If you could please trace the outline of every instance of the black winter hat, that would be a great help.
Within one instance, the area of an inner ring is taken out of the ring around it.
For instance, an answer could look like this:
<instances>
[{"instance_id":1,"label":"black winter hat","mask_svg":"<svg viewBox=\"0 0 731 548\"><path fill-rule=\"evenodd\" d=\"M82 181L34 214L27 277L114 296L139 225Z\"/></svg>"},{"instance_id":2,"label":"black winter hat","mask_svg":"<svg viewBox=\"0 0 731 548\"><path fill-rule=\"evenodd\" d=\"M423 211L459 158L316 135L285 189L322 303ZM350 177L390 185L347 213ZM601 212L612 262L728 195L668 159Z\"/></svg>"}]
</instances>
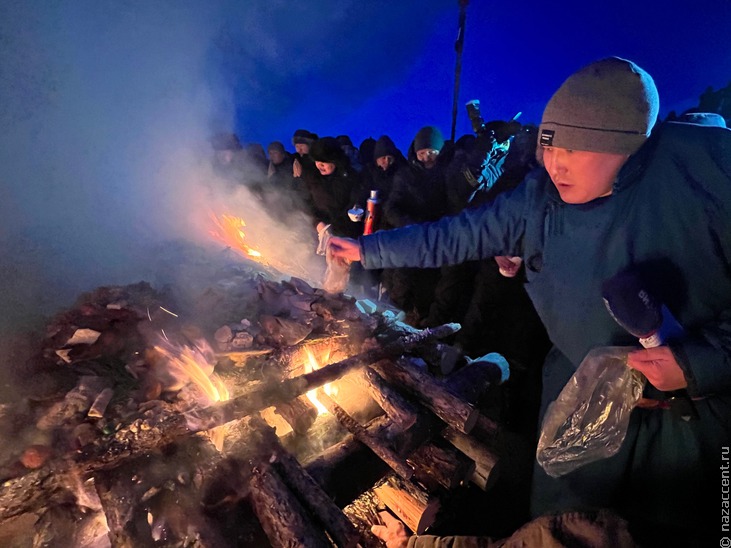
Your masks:
<instances>
[{"instance_id":1,"label":"black winter hat","mask_svg":"<svg viewBox=\"0 0 731 548\"><path fill-rule=\"evenodd\" d=\"M304 129L299 129L294 132L292 140L292 145L299 144L306 144L312 146L313 143L318 139L318 135L308 131Z\"/></svg>"},{"instance_id":2,"label":"black winter hat","mask_svg":"<svg viewBox=\"0 0 731 548\"><path fill-rule=\"evenodd\" d=\"M413 144L414 151L418 151L424 149L434 149L440 151L444 144L444 139L440 130L434 126L425 126L418 131L414 139Z\"/></svg>"},{"instance_id":3,"label":"black winter hat","mask_svg":"<svg viewBox=\"0 0 731 548\"><path fill-rule=\"evenodd\" d=\"M373 159L375 160L381 157L390 155L391 156L397 157L401 155L400 151L398 149L390 137L386 135L382 135L378 140L375 145L373 155Z\"/></svg>"},{"instance_id":4,"label":"black winter hat","mask_svg":"<svg viewBox=\"0 0 731 548\"><path fill-rule=\"evenodd\" d=\"M331 137L324 137L315 141L311 146L309 156L315 161L337 164L339 166L345 166L348 160L346 155L335 138Z\"/></svg>"},{"instance_id":5,"label":"black winter hat","mask_svg":"<svg viewBox=\"0 0 731 548\"><path fill-rule=\"evenodd\" d=\"M269 144L267 149L269 152L276 151L283 153L286 153L285 147L284 147L283 143L282 143L278 141L274 141Z\"/></svg>"},{"instance_id":6,"label":"black winter hat","mask_svg":"<svg viewBox=\"0 0 731 548\"><path fill-rule=\"evenodd\" d=\"M350 146L350 147L354 147L352 141L349 136L345 135L340 135L336 137L336 139L341 147Z\"/></svg>"},{"instance_id":7,"label":"black winter hat","mask_svg":"<svg viewBox=\"0 0 731 548\"><path fill-rule=\"evenodd\" d=\"M215 134L211 138L211 142L213 149L217 151L232 150L239 150L243 148L237 136L232 133L223 132Z\"/></svg>"}]
</instances>

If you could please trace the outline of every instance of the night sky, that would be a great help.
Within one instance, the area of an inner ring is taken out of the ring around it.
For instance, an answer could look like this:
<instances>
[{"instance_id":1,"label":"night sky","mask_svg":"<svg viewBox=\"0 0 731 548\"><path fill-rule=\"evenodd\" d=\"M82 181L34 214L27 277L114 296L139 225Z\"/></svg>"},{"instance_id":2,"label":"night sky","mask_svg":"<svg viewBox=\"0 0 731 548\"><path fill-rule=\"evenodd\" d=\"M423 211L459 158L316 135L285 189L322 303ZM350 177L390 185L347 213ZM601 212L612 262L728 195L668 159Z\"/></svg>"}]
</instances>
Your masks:
<instances>
[{"instance_id":1,"label":"night sky","mask_svg":"<svg viewBox=\"0 0 731 548\"><path fill-rule=\"evenodd\" d=\"M246 42L246 30L227 29L245 48L234 53L229 49L218 50L237 97L236 129L245 140L266 142L274 138L285 141L298 126L323 135L350 134L356 144L368 136L390 135L405 150L420 126L435 123L446 135L450 130L456 54L454 48L458 23L458 1L432 2L306 2L286 10L271 8L262 20L262 28L278 37L281 55L272 62L257 61L254 73L248 70L250 61L259 57L258 41ZM539 123L544 105L563 80L580 66L605 56L618 55L634 61L654 76L661 95L661 116L697 105L699 95L710 85L717 89L731 82L731 3L702 0L674 10L661 1L559 2L497 2L477 0L468 4L459 103L457 136L471 131L463 106L467 100L480 98L485 119L507 119L522 111L523 123ZM281 31L291 26L301 29L293 36ZM339 6L317 10L314 5Z\"/></svg>"},{"instance_id":2,"label":"night sky","mask_svg":"<svg viewBox=\"0 0 731 548\"><path fill-rule=\"evenodd\" d=\"M388 133L404 151L421 125L433 124L450 133L458 12L458 1L390 0L327 0L292 2L283 0L201 1L0 0L0 301L5 325L38 311L48 313L73 301L80 291L107 284L136 282L149 274L148 246L172 239L202 240L205 230L194 221L202 206L199 188L210 176L208 138L214 131L235 130L243 142L283 141L291 151L290 135L299 127L324 135L348 134L356 142ZM537 123L550 95L570 73L592 60L614 54L632 59L654 76L661 95L661 116L694 106L708 85L718 89L731 82L731 2L700 0L674 8L661 1L570 2L473 1L468 5L457 136L471 131L463 106L467 100L480 98L485 119L507 119L522 111L521 121ZM228 200L227 205L241 216L251 215L246 200Z\"/></svg>"}]
</instances>

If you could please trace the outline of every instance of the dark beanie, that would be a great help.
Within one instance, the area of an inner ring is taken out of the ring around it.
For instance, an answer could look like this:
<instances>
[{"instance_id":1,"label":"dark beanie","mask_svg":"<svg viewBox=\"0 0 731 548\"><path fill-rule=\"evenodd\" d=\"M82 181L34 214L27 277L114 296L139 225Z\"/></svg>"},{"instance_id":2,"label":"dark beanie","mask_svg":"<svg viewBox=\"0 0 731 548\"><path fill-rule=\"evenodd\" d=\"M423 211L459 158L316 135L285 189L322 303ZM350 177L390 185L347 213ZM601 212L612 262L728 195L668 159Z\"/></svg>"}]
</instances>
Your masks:
<instances>
[{"instance_id":1,"label":"dark beanie","mask_svg":"<svg viewBox=\"0 0 731 548\"><path fill-rule=\"evenodd\" d=\"M237 136L232 133L217 133L211 137L211 143L214 150L218 151L231 150L239 150L243 148Z\"/></svg>"},{"instance_id":2,"label":"dark beanie","mask_svg":"<svg viewBox=\"0 0 731 548\"><path fill-rule=\"evenodd\" d=\"M317 134L312 133L307 130L303 129L299 129L294 132L292 140L292 145L299 144L306 144L311 146L318 138Z\"/></svg>"},{"instance_id":3,"label":"dark beanie","mask_svg":"<svg viewBox=\"0 0 731 548\"><path fill-rule=\"evenodd\" d=\"M349 136L345 135L340 135L336 137L336 139L342 148L343 147L348 146L353 147L353 145L352 141Z\"/></svg>"},{"instance_id":4,"label":"dark beanie","mask_svg":"<svg viewBox=\"0 0 731 548\"><path fill-rule=\"evenodd\" d=\"M418 151L424 149L434 149L440 151L444 144L444 139L441 132L437 127L431 126L427 126L420 129L417 133L414 139L413 144L414 151Z\"/></svg>"},{"instance_id":5,"label":"dark beanie","mask_svg":"<svg viewBox=\"0 0 731 548\"><path fill-rule=\"evenodd\" d=\"M373 155L373 159L375 160L381 157L390 155L396 157L400 156L400 152L390 137L386 135L382 135L378 140L375 145Z\"/></svg>"},{"instance_id":6,"label":"dark beanie","mask_svg":"<svg viewBox=\"0 0 731 548\"><path fill-rule=\"evenodd\" d=\"M286 151L284 146L282 142L276 141L272 141L268 146L267 150L271 152L272 151L277 151L283 153L287 152Z\"/></svg>"},{"instance_id":7,"label":"dark beanie","mask_svg":"<svg viewBox=\"0 0 731 548\"><path fill-rule=\"evenodd\" d=\"M336 139L332 137L324 137L315 141L311 146L309 156L315 161L338 164L337 165L342 166L346 164L347 156Z\"/></svg>"},{"instance_id":8,"label":"dark beanie","mask_svg":"<svg viewBox=\"0 0 731 548\"><path fill-rule=\"evenodd\" d=\"M590 64L570 76L555 93L546 106L539 131L539 144L574 150L622 154L633 154L647 139L657 119L659 108L658 92L651 76L631 61L615 57L610 57Z\"/></svg>"}]
</instances>

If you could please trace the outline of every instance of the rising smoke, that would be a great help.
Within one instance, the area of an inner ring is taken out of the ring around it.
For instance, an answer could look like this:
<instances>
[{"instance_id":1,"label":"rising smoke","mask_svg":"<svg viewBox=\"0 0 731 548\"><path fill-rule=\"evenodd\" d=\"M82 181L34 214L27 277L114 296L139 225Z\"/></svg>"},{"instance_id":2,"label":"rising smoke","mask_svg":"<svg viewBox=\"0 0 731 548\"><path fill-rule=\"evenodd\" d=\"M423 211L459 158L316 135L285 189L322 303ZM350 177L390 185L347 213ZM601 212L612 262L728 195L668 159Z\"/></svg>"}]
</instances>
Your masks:
<instances>
[{"instance_id":1,"label":"rising smoke","mask_svg":"<svg viewBox=\"0 0 731 548\"><path fill-rule=\"evenodd\" d=\"M161 250L170 242L188 241L213 251L223 246L210 238L206 222L210 211L241 216L254 228L261 246L279 255L308 270L314 249L287 235L299 232L276 223L283 213L256 210L256 202L244 190L224 194L211 169L210 137L215 131L232 130L235 99L216 63L226 27L233 17L254 28L246 14L267 2L246 2L246 9L233 2L73 2L19 1L0 4L0 178L0 354L8 359L10 332L39 325L44 317L72 303L80 293L102 285L125 284L145 280L155 283ZM303 219L300 232L305 235L313 228ZM292 249L285 249L284 242L296 240ZM0 358L2 370L8 365Z\"/></svg>"}]
</instances>

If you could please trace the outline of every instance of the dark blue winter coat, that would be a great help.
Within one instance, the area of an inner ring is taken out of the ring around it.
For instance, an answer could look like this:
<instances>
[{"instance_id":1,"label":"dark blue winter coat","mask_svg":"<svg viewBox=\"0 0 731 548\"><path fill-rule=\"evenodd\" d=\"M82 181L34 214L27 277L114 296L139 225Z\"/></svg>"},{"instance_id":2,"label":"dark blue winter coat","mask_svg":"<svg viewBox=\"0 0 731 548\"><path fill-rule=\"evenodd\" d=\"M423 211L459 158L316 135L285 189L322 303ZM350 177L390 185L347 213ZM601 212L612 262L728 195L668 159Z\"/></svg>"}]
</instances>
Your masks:
<instances>
[{"instance_id":1,"label":"dark blue winter coat","mask_svg":"<svg viewBox=\"0 0 731 548\"><path fill-rule=\"evenodd\" d=\"M557 395L590 348L638 343L613 320L602 303L601 282L630 267L637 269L686 330L687 337L670 345L686 376L690 396L705 398L696 402L701 421L683 422L667 411L634 409L630 431L619 454L557 479L548 478L538 469L534 484L534 513L592 506L613 506L629 516L673 527L699 527L699 520L709 518L717 497L701 499L690 495L705 487L718 491L721 447L730 445L731 419L731 130L666 122L621 169L610 195L580 205L563 203L544 169L533 171L515 191L501 195L489 205L432 223L374 234L360 240L363 265L368 268L411 266L432 267L499 255L523 256L527 277L526 288L555 346L545 361L542 411Z\"/></svg>"}]
</instances>

